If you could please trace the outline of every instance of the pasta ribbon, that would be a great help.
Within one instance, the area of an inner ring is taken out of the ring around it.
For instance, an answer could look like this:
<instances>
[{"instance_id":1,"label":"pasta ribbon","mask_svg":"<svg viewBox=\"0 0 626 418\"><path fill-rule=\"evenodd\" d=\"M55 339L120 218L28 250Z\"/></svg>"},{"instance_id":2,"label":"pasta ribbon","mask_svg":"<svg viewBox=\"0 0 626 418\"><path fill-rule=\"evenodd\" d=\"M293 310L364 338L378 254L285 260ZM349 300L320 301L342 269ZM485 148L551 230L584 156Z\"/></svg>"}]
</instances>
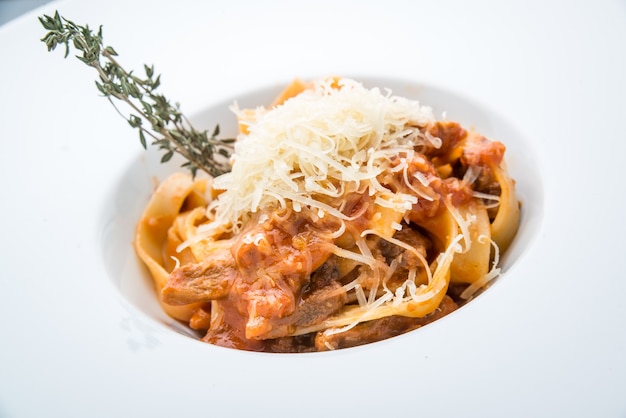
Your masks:
<instances>
[{"instance_id":1,"label":"pasta ribbon","mask_svg":"<svg viewBox=\"0 0 626 418\"><path fill-rule=\"evenodd\" d=\"M456 253L451 264L451 281L457 283L473 283L488 273L491 248L491 226L485 205L477 199L473 199L466 204L462 205L457 208L461 217L466 220L470 220L468 229L471 244L467 246L467 250Z\"/></svg>"},{"instance_id":2,"label":"pasta ribbon","mask_svg":"<svg viewBox=\"0 0 626 418\"><path fill-rule=\"evenodd\" d=\"M175 264L168 256L175 254L179 261L183 258L190 260L194 256L190 254L185 255L176 252L175 247L183 241L172 232L172 228L180 214L187 200L191 200L193 204L206 204L201 197L206 191L207 180L194 180L187 173L175 173L162 182L152 195L137 225L134 243L135 250L139 257L148 268L154 281L157 295L160 295L163 288L169 279L171 271ZM183 306L173 306L163 303L159 297L162 307L166 313L176 319L188 321L200 304L196 303Z\"/></svg>"},{"instance_id":3,"label":"pasta ribbon","mask_svg":"<svg viewBox=\"0 0 626 418\"><path fill-rule=\"evenodd\" d=\"M520 209L518 200L515 193L515 185L508 173L505 161L502 161L500 165L491 167L495 177L501 187L500 204L497 214L491 225L491 234L492 238L499 247L500 252L505 252L510 245L518 230L520 218Z\"/></svg>"}]
</instances>

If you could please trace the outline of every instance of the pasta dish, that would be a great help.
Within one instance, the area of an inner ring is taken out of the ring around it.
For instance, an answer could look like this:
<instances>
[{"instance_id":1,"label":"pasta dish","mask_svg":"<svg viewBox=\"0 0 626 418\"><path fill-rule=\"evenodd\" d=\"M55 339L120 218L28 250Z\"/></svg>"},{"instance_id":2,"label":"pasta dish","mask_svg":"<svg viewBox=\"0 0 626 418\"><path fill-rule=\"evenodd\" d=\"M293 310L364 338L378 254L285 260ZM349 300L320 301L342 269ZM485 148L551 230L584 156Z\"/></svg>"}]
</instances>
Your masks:
<instances>
[{"instance_id":1,"label":"pasta dish","mask_svg":"<svg viewBox=\"0 0 626 418\"><path fill-rule=\"evenodd\" d=\"M446 315L468 301L500 274L499 259L517 233L520 212L513 179L509 177L504 158L506 146L445 118L435 118L432 109L414 101L344 78L330 78L311 82L293 81L273 103L251 109L231 106L240 124L230 172L214 178L175 173L158 185L138 223L134 245L137 253L150 271L161 304L166 313L197 331L204 342L244 350L274 352L302 352L335 350L383 340L414 330Z\"/></svg>"}]
</instances>

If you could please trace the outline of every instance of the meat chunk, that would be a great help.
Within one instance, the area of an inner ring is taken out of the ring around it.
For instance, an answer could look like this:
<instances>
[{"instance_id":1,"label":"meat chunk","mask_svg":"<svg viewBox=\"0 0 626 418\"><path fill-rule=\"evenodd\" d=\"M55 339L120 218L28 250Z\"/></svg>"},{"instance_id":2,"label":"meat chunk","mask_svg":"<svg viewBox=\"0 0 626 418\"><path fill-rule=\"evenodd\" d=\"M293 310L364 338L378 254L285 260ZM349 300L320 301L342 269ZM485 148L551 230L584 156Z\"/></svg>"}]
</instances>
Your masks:
<instances>
[{"instance_id":1,"label":"meat chunk","mask_svg":"<svg viewBox=\"0 0 626 418\"><path fill-rule=\"evenodd\" d=\"M283 337L266 341L266 346L265 344L266 351L274 353L297 353L314 352L316 351L314 341L315 337L315 333L298 336Z\"/></svg>"},{"instance_id":2,"label":"meat chunk","mask_svg":"<svg viewBox=\"0 0 626 418\"><path fill-rule=\"evenodd\" d=\"M225 249L217 252L198 263L186 264L172 272L161 294L163 302L172 305L182 305L197 302L206 302L226 297L238 274L234 260L229 250Z\"/></svg>"},{"instance_id":3,"label":"meat chunk","mask_svg":"<svg viewBox=\"0 0 626 418\"><path fill-rule=\"evenodd\" d=\"M339 284L336 283L315 292L308 298L302 301L293 314L279 319L275 318L263 318L268 322L267 330L263 336L263 339L272 339L282 337L291 334L299 327L304 327L316 324L324 320L343 307L347 302L347 297L346 293Z\"/></svg>"},{"instance_id":4,"label":"meat chunk","mask_svg":"<svg viewBox=\"0 0 626 418\"><path fill-rule=\"evenodd\" d=\"M425 257L431 246L430 240L425 237L418 231L407 225L403 225L403 228L394 235L395 238L409 245ZM392 260L398 258L401 254L404 258L400 261L406 265L419 265L419 261L415 259L417 257L412 253L403 248L389 242L385 240L381 240L378 246L388 265Z\"/></svg>"},{"instance_id":5,"label":"meat chunk","mask_svg":"<svg viewBox=\"0 0 626 418\"><path fill-rule=\"evenodd\" d=\"M426 128L426 134L432 137L441 139L441 145L437 147L427 145L423 147L422 152L431 158L436 157L442 163L448 163L454 161L457 157L456 152L459 143L463 141L469 134L459 123L451 121L435 121Z\"/></svg>"},{"instance_id":6,"label":"meat chunk","mask_svg":"<svg viewBox=\"0 0 626 418\"><path fill-rule=\"evenodd\" d=\"M327 261L331 253L328 244L330 240L329 231L336 230L336 226L305 211L298 212L289 210L285 213L269 212L259 215L257 222L251 223L236 240L231 250L241 278L232 289L232 293L237 294L240 302L239 311L247 317L246 328L246 338L255 339L264 339L280 337L310 317L318 315L318 311L333 309L342 302L333 294L331 298L324 287L323 295L312 293L310 303L301 304L301 296L310 283L311 274Z\"/></svg>"},{"instance_id":7,"label":"meat chunk","mask_svg":"<svg viewBox=\"0 0 626 418\"><path fill-rule=\"evenodd\" d=\"M500 142L496 141L492 141L481 135L473 134L468 136L461 159L462 163L467 166L496 166L500 164L503 159L505 151L505 146Z\"/></svg>"},{"instance_id":8,"label":"meat chunk","mask_svg":"<svg viewBox=\"0 0 626 418\"><path fill-rule=\"evenodd\" d=\"M296 311L295 317L293 323L298 326L310 326L321 322L342 308L347 302L347 296L345 291L341 285L336 282L332 282L331 284L313 292L310 296L304 299Z\"/></svg>"},{"instance_id":9,"label":"meat chunk","mask_svg":"<svg viewBox=\"0 0 626 418\"><path fill-rule=\"evenodd\" d=\"M410 159L395 158L390 162L394 168L393 175L386 174L379 179L381 183L395 192L400 192L412 195L418 193L418 198L411 211L411 221L418 224L423 220L427 218L433 217L440 213L444 206L441 200L448 192L445 184L438 174L436 168L430 160L423 154L415 152ZM406 164L405 169L396 169L397 166L402 166ZM419 178L427 182L427 185L422 184Z\"/></svg>"},{"instance_id":10,"label":"meat chunk","mask_svg":"<svg viewBox=\"0 0 626 418\"><path fill-rule=\"evenodd\" d=\"M397 336L430 323L456 310L458 306L450 297L445 296L440 305L434 312L422 318L413 318L398 316L385 317L380 319L362 323L346 331L335 334L327 335L323 332L318 333L315 340L316 347L318 351L325 351L358 346L378 341Z\"/></svg>"},{"instance_id":11,"label":"meat chunk","mask_svg":"<svg viewBox=\"0 0 626 418\"><path fill-rule=\"evenodd\" d=\"M415 251L410 251L384 239L380 239L377 243L376 247L371 251L375 254L379 253L385 260L386 264L396 263L394 272L387 282L387 286L394 291L399 286L403 284L407 278L411 269L417 269L418 279L427 279L425 267L425 262L427 262L428 252L431 248L431 242L417 230L407 225L403 225L403 228L394 235L394 238L399 240L411 246ZM421 255L421 260L415 252Z\"/></svg>"},{"instance_id":12,"label":"meat chunk","mask_svg":"<svg viewBox=\"0 0 626 418\"><path fill-rule=\"evenodd\" d=\"M256 338L269 339L273 339L283 337L293 333L298 327L305 327L317 324L328 318L339 310L347 303L348 299L346 292L342 286L337 282L327 277L319 278L315 286L304 294L293 313L287 316L281 317L257 317L256 322L262 322L262 328L266 331L261 335ZM327 267L324 272L330 272L333 270ZM261 325L256 323L257 327Z\"/></svg>"}]
</instances>

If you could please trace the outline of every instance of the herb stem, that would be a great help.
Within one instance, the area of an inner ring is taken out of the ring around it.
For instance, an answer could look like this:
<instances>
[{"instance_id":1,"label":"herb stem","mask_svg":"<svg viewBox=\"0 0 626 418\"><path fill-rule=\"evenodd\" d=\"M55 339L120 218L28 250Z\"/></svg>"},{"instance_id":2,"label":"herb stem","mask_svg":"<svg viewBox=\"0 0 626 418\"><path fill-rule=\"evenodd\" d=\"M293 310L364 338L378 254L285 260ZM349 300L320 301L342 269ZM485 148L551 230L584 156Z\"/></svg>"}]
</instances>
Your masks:
<instances>
[{"instance_id":1,"label":"herb stem","mask_svg":"<svg viewBox=\"0 0 626 418\"><path fill-rule=\"evenodd\" d=\"M160 162L168 162L175 153L182 155L187 161L181 165L188 168L195 177L197 170L202 170L213 176L218 176L231 170L229 159L233 152L234 139L218 139L219 126L215 127L210 137L207 131L199 131L194 128L187 117L182 114L178 106L171 105L168 99L156 92L160 84L160 75L154 76L154 67L144 65L145 78L141 78L124 69L116 59L117 53L112 47L103 45L102 26L96 34L87 25L80 26L62 17L56 12L53 17L45 15L39 18L42 25L48 32L41 40L48 46L48 51L52 51L60 44L64 44L66 49L65 58L69 55L70 45L83 53L75 57L98 72L99 79L96 83L97 88L111 103L119 114L134 128L138 129L141 145L146 148L146 136L152 139L152 144L165 152ZM113 99L126 103L132 111L128 117L123 114Z\"/></svg>"}]
</instances>

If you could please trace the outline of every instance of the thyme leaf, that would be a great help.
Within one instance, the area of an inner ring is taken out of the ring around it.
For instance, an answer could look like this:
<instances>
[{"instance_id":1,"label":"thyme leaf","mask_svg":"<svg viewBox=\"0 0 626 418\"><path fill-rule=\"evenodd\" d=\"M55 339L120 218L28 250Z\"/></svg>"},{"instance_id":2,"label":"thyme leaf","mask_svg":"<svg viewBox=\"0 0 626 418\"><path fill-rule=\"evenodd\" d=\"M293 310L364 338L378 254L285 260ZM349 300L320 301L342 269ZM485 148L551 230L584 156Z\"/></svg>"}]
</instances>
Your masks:
<instances>
[{"instance_id":1,"label":"thyme leaf","mask_svg":"<svg viewBox=\"0 0 626 418\"><path fill-rule=\"evenodd\" d=\"M95 83L98 91L109 100L119 114L126 119L130 126L138 130L141 145L147 149L147 138L153 140L151 144L164 152L160 162L166 163L176 153L182 155L187 161L181 166L190 170L194 177L199 169L215 177L231 170L229 158L233 151L234 139L218 139L219 127L217 125L210 136L207 131L197 131L182 113L178 104L173 104L165 97L156 91L161 84L160 75L156 75L153 66L144 65L143 69L145 76L140 77L122 67L115 57L119 56L114 48L103 44L102 25L96 33L90 29L88 25L81 26L59 15L58 11L52 16L44 15L39 18L40 23L49 32L40 40L45 43L49 51L55 50L58 45L65 45L65 57L69 56L71 48L81 52L75 57L98 72L98 79ZM129 117L122 113L115 103L120 101L126 103L130 108Z\"/></svg>"}]
</instances>

